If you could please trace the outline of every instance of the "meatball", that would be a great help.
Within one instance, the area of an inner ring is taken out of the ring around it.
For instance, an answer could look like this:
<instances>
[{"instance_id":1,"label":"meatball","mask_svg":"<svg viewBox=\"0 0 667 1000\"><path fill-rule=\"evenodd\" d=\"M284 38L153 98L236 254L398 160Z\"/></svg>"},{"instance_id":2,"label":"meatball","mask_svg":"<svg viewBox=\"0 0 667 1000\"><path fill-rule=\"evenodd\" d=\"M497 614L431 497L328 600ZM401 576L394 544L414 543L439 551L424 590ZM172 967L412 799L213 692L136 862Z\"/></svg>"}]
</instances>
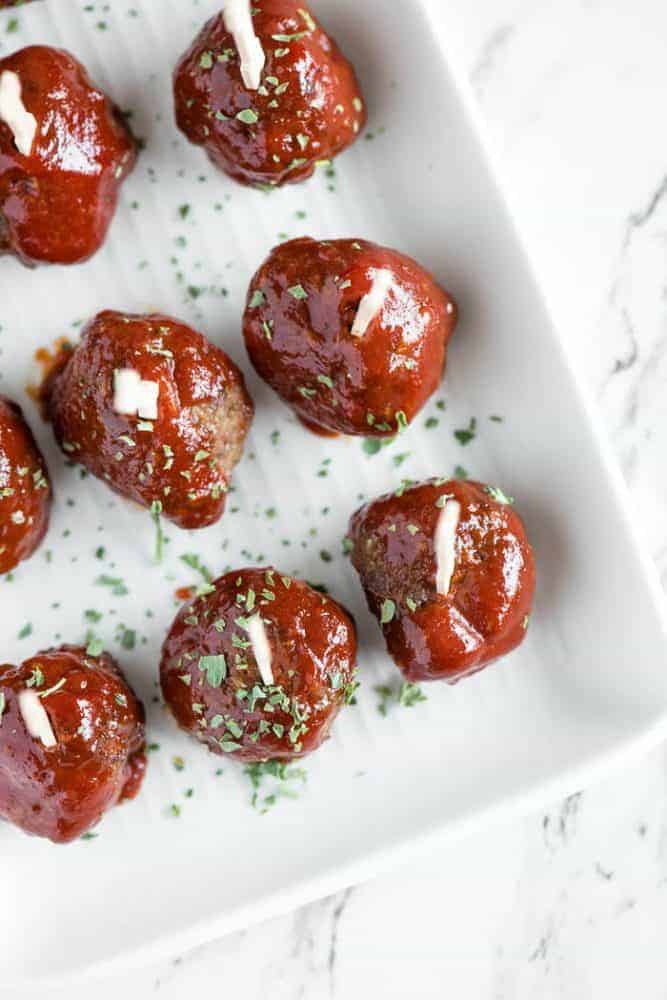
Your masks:
<instances>
[{"instance_id":1,"label":"meatball","mask_svg":"<svg viewBox=\"0 0 667 1000\"><path fill-rule=\"evenodd\" d=\"M21 561L30 557L44 538L48 527L52 498L52 492L45 463L29 428L25 422L20 407L0 396L0 574L10 571Z\"/></svg>"},{"instance_id":2,"label":"meatball","mask_svg":"<svg viewBox=\"0 0 667 1000\"><path fill-rule=\"evenodd\" d=\"M174 76L176 124L194 144L202 145L215 165L245 185L273 186L297 182L310 177L317 165L334 157L352 143L366 122L366 113L354 70L310 12L303 0L265 0L251 10L251 0L226 0L225 9L207 23L177 67Z\"/></svg>"},{"instance_id":3,"label":"meatball","mask_svg":"<svg viewBox=\"0 0 667 1000\"><path fill-rule=\"evenodd\" d=\"M81 64L67 52L44 46L30 46L0 60L0 254L15 254L25 265L78 263L88 258L101 247L116 208L119 187L134 165L136 152L134 140L115 106L94 86Z\"/></svg>"},{"instance_id":4,"label":"meatball","mask_svg":"<svg viewBox=\"0 0 667 1000\"><path fill-rule=\"evenodd\" d=\"M95 657L87 655L85 649L67 645L38 654L19 666L0 665L0 816L28 833L60 843L71 841L91 829L108 809L125 799L133 798L139 791L146 765L144 749L144 710L112 657L107 652Z\"/></svg>"},{"instance_id":5,"label":"meatball","mask_svg":"<svg viewBox=\"0 0 667 1000\"><path fill-rule=\"evenodd\" d=\"M352 563L360 576L370 610L380 619L389 653L409 681L442 680L452 683L479 670L520 644L526 633L535 583L534 559L521 521L511 506L513 501L496 488L477 483L435 479L410 487L403 487L362 507L351 519L349 530Z\"/></svg>"},{"instance_id":6,"label":"meatball","mask_svg":"<svg viewBox=\"0 0 667 1000\"><path fill-rule=\"evenodd\" d=\"M225 753L249 763L271 759L289 760L311 753L326 739L338 710L355 689L356 630L352 619L336 602L300 581L282 575L273 569L245 569L231 572L215 581L212 591L180 610L164 643L160 671L163 694L180 727L193 734L214 753Z\"/></svg>"},{"instance_id":7,"label":"meatball","mask_svg":"<svg viewBox=\"0 0 667 1000\"><path fill-rule=\"evenodd\" d=\"M412 420L438 386L444 370L446 346L456 323L455 303L415 261L395 251L361 240L316 241L302 237L275 247L250 283L244 319L244 336L249 356L257 371L310 429L320 433L392 437Z\"/></svg>"},{"instance_id":8,"label":"meatball","mask_svg":"<svg viewBox=\"0 0 667 1000\"><path fill-rule=\"evenodd\" d=\"M216 522L222 515L232 470L239 460L254 411L241 372L226 355L197 332L171 318L159 314L133 315L105 310L88 324L77 347L64 357L43 388L47 411L60 446L71 458L108 483L116 492L161 513L182 528L201 528Z\"/></svg>"}]
</instances>

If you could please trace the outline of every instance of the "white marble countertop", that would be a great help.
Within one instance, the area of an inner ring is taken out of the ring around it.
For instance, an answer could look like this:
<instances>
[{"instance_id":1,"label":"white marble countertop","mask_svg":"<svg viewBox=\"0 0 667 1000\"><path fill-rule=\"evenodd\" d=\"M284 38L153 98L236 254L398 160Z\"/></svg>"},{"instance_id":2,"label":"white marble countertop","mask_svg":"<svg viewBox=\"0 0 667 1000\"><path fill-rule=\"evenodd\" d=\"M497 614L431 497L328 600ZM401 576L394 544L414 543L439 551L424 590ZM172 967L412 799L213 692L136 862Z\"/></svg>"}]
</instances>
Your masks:
<instances>
[{"instance_id":1,"label":"white marble countertop","mask_svg":"<svg viewBox=\"0 0 667 1000\"><path fill-rule=\"evenodd\" d=\"M663 929L667 920L667 831L666 756L663 749L594 788L554 804L551 809L435 851L404 869L155 967L126 974L111 981L49 993L50 1000L103 1000L120 995L173 998L213 991L254 1000L353 999L381 993L384 999L454 997L458 1000L624 998L631 994L657 1000L667 991L667 958ZM667 394L667 134L662 124L667 83L667 6L658 0L430 0L442 10L443 32L467 67L499 156L501 178L558 324L597 401L629 486L636 514L667 587Z\"/></svg>"}]
</instances>

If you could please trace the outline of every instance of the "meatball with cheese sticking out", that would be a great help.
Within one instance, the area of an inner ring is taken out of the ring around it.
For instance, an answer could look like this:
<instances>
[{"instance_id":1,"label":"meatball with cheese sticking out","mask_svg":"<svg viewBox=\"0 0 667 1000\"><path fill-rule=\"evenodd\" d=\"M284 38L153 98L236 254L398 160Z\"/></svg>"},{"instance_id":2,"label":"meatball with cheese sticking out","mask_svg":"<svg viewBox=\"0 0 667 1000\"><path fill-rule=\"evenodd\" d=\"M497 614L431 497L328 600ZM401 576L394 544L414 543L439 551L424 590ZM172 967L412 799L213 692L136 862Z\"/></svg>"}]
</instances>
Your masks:
<instances>
[{"instance_id":1,"label":"meatball with cheese sticking out","mask_svg":"<svg viewBox=\"0 0 667 1000\"><path fill-rule=\"evenodd\" d=\"M67 52L45 46L29 46L0 60L0 254L14 254L24 265L51 264L73 264L86 260L101 247L115 212L120 186L132 169L136 158L136 143L114 104L93 84L82 65Z\"/></svg>"},{"instance_id":2,"label":"meatball with cheese sticking out","mask_svg":"<svg viewBox=\"0 0 667 1000\"><path fill-rule=\"evenodd\" d=\"M263 0L259 5L247 0L227 0L222 12L210 19L176 68L174 78L176 124L191 142L202 146L215 165L243 184L267 187L297 182L311 176L317 165L327 162L352 143L366 123L366 112L354 70L302 0Z\"/></svg>"},{"instance_id":3,"label":"meatball with cheese sticking out","mask_svg":"<svg viewBox=\"0 0 667 1000\"><path fill-rule=\"evenodd\" d=\"M238 463L254 412L241 372L226 354L191 328L162 314L136 315L108 311L99 314L84 330L79 345L64 355L43 388L47 412L62 450L72 459L109 484L118 493L164 516L183 528L202 528L216 522L222 515L233 468Z\"/></svg>"},{"instance_id":4,"label":"meatball with cheese sticking out","mask_svg":"<svg viewBox=\"0 0 667 1000\"><path fill-rule=\"evenodd\" d=\"M456 323L456 306L451 298L420 265L405 255L363 240L339 239L324 242L302 237L275 247L250 283L244 318L244 337L249 356L258 373L295 412L304 424L317 433L391 437L406 427L437 388L444 372L447 344Z\"/></svg>"},{"instance_id":5,"label":"meatball with cheese sticking out","mask_svg":"<svg viewBox=\"0 0 667 1000\"><path fill-rule=\"evenodd\" d=\"M84 648L67 645L38 654L18 666L0 665L0 817L30 834L63 844L82 836L98 823L104 813L121 801L132 798L139 792L146 765L144 749L144 710L110 654L89 655Z\"/></svg>"},{"instance_id":6,"label":"meatball with cheese sticking out","mask_svg":"<svg viewBox=\"0 0 667 1000\"><path fill-rule=\"evenodd\" d=\"M19 406L0 396L0 574L6 573L15 568L18 563L30 557L41 543L47 531L52 501L52 492L45 463Z\"/></svg>"},{"instance_id":7,"label":"meatball with cheese sticking out","mask_svg":"<svg viewBox=\"0 0 667 1000\"><path fill-rule=\"evenodd\" d=\"M179 726L205 744L213 753L226 754L248 763L271 759L290 760L315 751L327 737L336 715L355 690L356 631L352 619L338 603L300 581L280 574L276 569L243 569L229 573L215 581L211 591L180 610L164 643L160 670L163 695Z\"/></svg>"},{"instance_id":8,"label":"meatball with cheese sticking out","mask_svg":"<svg viewBox=\"0 0 667 1000\"><path fill-rule=\"evenodd\" d=\"M501 490L475 482L436 479L397 490L365 505L351 518L348 544L372 613L380 620L390 654L408 681L445 680L451 684L481 669L518 646L525 637L535 585L535 571L532 553L521 519Z\"/></svg>"}]
</instances>

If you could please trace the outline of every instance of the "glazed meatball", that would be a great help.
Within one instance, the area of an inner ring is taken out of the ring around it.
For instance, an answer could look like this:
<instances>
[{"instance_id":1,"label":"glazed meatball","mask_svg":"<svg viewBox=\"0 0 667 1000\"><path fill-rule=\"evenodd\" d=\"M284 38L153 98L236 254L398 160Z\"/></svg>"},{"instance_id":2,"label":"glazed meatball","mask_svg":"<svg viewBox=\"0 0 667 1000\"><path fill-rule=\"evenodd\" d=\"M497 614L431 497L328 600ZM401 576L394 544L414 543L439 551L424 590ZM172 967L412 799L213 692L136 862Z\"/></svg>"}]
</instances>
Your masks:
<instances>
[{"instance_id":1,"label":"glazed meatball","mask_svg":"<svg viewBox=\"0 0 667 1000\"><path fill-rule=\"evenodd\" d=\"M97 824L105 812L124 799L133 798L139 791L146 765L144 750L144 711L113 658L107 652L92 658L82 647L64 646L38 654L19 666L0 665L0 816L27 832L62 844L77 838Z\"/></svg>"},{"instance_id":2,"label":"glazed meatball","mask_svg":"<svg viewBox=\"0 0 667 1000\"><path fill-rule=\"evenodd\" d=\"M512 501L498 489L475 482L432 480L384 496L362 507L351 519L349 530L352 563L359 574L370 609L380 620L389 652L408 681L443 680L452 683L479 670L519 645L525 636L535 584L533 556L521 520L511 506Z\"/></svg>"},{"instance_id":3,"label":"glazed meatball","mask_svg":"<svg viewBox=\"0 0 667 1000\"><path fill-rule=\"evenodd\" d=\"M412 420L438 386L443 373L447 343L456 323L456 309L452 300L416 262L395 251L361 240L316 241L301 237L276 247L251 281L244 319L244 337L250 358L257 371L310 429L320 433L392 437Z\"/></svg>"},{"instance_id":4,"label":"glazed meatball","mask_svg":"<svg viewBox=\"0 0 667 1000\"><path fill-rule=\"evenodd\" d=\"M84 330L80 344L64 358L44 386L46 408L61 448L71 457L124 496L160 512L182 528L201 528L216 522L223 513L232 470L238 462L253 415L253 405L240 372L227 355L189 327L161 314L133 315L107 311L99 314Z\"/></svg>"},{"instance_id":5,"label":"glazed meatball","mask_svg":"<svg viewBox=\"0 0 667 1000\"><path fill-rule=\"evenodd\" d=\"M48 527L52 498L51 488L45 463L29 428L25 422L20 407L0 396L0 574L10 571L21 561L30 557L44 538Z\"/></svg>"},{"instance_id":6,"label":"glazed meatball","mask_svg":"<svg viewBox=\"0 0 667 1000\"><path fill-rule=\"evenodd\" d=\"M180 727L192 734L215 753L224 753L249 763L271 759L289 760L313 752L326 738L337 712L355 688L356 631L352 619L337 603L302 582L279 574L275 569L245 569L229 573L215 581L212 591L180 610L164 643L161 665L161 683L164 697Z\"/></svg>"},{"instance_id":7,"label":"glazed meatball","mask_svg":"<svg viewBox=\"0 0 667 1000\"><path fill-rule=\"evenodd\" d=\"M266 0L251 9L251 0L227 0L225 10L210 20L179 63L174 78L176 120L179 127L194 144L202 145L214 164L240 182L248 185L271 186L297 182L309 177L320 162L330 160L352 143L366 122L366 112L353 68L301 0Z\"/></svg>"},{"instance_id":8,"label":"glazed meatball","mask_svg":"<svg viewBox=\"0 0 667 1000\"><path fill-rule=\"evenodd\" d=\"M136 155L134 140L113 104L91 81L82 65L67 52L44 46L30 46L0 60L0 254L15 254L25 265L78 263L92 256L102 244L115 211L119 187L134 165Z\"/></svg>"}]
</instances>

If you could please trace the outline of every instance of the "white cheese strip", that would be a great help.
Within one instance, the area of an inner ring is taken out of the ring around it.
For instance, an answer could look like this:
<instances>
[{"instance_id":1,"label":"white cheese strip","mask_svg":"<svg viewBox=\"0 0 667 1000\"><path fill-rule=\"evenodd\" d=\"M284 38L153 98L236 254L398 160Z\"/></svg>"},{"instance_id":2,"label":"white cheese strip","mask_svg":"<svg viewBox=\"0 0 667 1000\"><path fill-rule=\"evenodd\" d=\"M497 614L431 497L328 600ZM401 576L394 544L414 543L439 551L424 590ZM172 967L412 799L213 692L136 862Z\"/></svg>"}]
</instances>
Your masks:
<instances>
[{"instance_id":1,"label":"white cheese strip","mask_svg":"<svg viewBox=\"0 0 667 1000\"><path fill-rule=\"evenodd\" d=\"M137 415L141 418L154 421L158 416L158 407L159 383L142 379L140 374L133 369L115 369L114 374L114 387L113 408L118 413L126 415Z\"/></svg>"},{"instance_id":2,"label":"white cheese strip","mask_svg":"<svg viewBox=\"0 0 667 1000\"><path fill-rule=\"evenodd\" d=\"M22 91L20 79L16 73L7 70L0 73L0 119L8 125L13 134L16 147L22 155L30 156L37 130L37 121L34 115L28 112L22 100Z\"/></svg>"},{"instance_id":3,"label":"white cheese strip","mask_svg":"<svg viewBox=\"0 0 667 1000\"><path fill-rule=\"evenodd\" d=\"M265 624L260 614L254 614L247 622L245 627L251 643L252 649L263 683L269 686L274 684L274 678L272 668L272 662L271 649L266 630Z\"/></svg>"},{"instance_id":4,"label":"white cheese strip","mask_svg":"<svg viewBox=\"0 0 667 1000\"><path fill-rule=\"evenodd\" d=\"M244 84L250 90L256 90L260 87L261 76L265 63L265 54L261 44L255 33L251 15L250 0L227 0L224 11L224 24L226 29L233 37L241 62L241 73Z\"/></svg>"},{"instance_id":5,"label":"white cheese strip","mask_svg":"<svg viewBox=\"0 0 667 1000\"><path fill-rule=\"evenodd\" d=\"M380 269L374 273L371 289L361 300L351 331L352 336L362 337L366 332L370 324L383 307L393 283L393 275L391 271L384 269Z\"/></svg>"},{"instance_id":6,"label":"white cheese strip","mask_svg":"<svg viewBox=\"0 0 667 1000\"><path fill-rule=\"evenodd\" d=\"M457 530L461 511L460 503L453 498L447 500L439 516L435 532L434 545L436 556L436 589L438 594L444 595L448 594L455 567L456 555L455 547Z\"/></svg>"},{"instance_id":7,"label":"white cheese strip","mask_svg":"<svg viewBox=\"0 0 667 1000\"><path fill-rule=\"evenodd\" d=\"M31 737L38 740L47 748L54 747L57 743L48 715L38 694L33 689L25 689L19 693L18 698L19 709L28 732Z\"/></svg>"}]
</instances>

